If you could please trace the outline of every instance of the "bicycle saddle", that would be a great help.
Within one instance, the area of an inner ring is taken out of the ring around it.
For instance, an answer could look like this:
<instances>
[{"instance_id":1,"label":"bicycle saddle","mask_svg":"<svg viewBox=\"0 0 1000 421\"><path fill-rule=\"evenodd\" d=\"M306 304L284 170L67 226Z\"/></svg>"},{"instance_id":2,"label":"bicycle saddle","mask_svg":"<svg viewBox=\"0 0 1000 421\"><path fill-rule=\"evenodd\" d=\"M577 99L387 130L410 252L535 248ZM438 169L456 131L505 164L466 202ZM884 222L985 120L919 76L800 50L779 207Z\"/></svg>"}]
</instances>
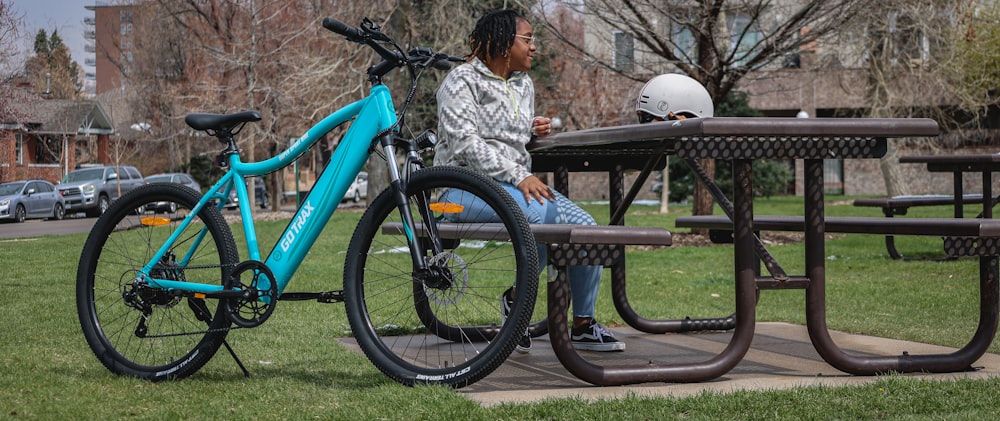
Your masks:
<instances>
[{"instance_id":1,"label":"bicycle saddle","mask_svg":"<svg viewBox=\"0 0 1000 421\"><path fill-rule=\"evenodd\" d=\"M245 111L241 112L228 114L217 114L197 113L189 114L185 117L185 121L192 129L199 130L228 131L238 125L243 123L260 121L262 117L260 113L256 111Z\"/></svg>"}]
</instances>

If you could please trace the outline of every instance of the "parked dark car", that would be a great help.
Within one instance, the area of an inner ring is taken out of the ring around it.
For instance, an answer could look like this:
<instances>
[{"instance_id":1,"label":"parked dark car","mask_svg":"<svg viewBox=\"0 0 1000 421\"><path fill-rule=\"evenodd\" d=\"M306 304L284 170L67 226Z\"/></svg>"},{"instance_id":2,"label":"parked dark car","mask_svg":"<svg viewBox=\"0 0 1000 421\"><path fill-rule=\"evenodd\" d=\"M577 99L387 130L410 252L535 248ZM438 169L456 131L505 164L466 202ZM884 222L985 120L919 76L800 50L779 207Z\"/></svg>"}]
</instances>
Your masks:
<instances>
[{"instance_id":1,"label":"parked dark car","mask_svg":"<svg viewBox=\"0 0 1000 421\"><path fill-rule=\"evenodd\" d=\"M145 177L146 184L161 183L171 183L183 185L189 187L197 192L201 193L201 188L198 182L194 180L191 175L184 173L161 173ZM154 208L147 206L146 210L176 212L177 208L177 204L172 202L157 202Z\"/></svg>"},{"instance_id":2,"label":"parked dark car","mask_svg":"<svg viewBox=\"0 0 1000 421\"><path fill-rule=\"evenodd\" d=\"M269 207L269 196L262 177L254 177L255 197L255 202L261 209L265 209ZM226 203L224 206L227 209L235 209L238 205L238 199L235 188L231 190Z\"/></svg>"},{"instance_id":3,"label":"parked dark car","mask_svg":"<svg viewBox=\"0 0 1000 421\"><path fill-rule=\"evenodd\" d=\"M0 219L11 220L15 222L22 222L26 219L32 218L45 219L45 218L58 220L63 218L65 214L65 207L63 198L57 191L53 184L44 180L25 180L0 184Z\"/></svg>"},{"instance_id":4,"label":"parked dark car","mask_svg":"<svg viewBox=\"0 0 1000 421\"><path fill-rule=\"evenodd\" d=\"M146 184L159 183L174 183L184 185L191 188L196 191L201 192L201 188L198 182L194 180L191 175L184 173L161 173L145 177Z\"/></svg>"},{"instance_id":5,"label":"parked dark car","mask_svg":"<svg viewBox=\"0 0 1000 421\"><path fill-rule=\"evenodd\" d=\"M88 216L99 216L107 210L112 201L136 187L144 185L145 181L141 174L134 166L109 166L89 167L75 170L67 174L57 186L58 191L64 198L66 212L85 211Z\"/></svg>"}]
</instances>

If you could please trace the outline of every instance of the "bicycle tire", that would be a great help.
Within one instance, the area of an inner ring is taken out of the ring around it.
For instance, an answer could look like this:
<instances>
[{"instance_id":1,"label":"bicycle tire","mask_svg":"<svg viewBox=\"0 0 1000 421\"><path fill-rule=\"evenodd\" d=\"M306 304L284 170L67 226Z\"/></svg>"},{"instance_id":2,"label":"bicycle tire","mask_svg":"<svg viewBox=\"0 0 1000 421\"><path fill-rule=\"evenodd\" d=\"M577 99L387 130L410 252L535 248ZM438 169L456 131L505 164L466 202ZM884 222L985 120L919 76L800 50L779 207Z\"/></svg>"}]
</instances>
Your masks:
<instances>
[{"instance_id":1,"label":"bicycle tire","mask_svg":"<svg viewBox=\"0 0 1000 421\"><path fill-rule=\"evenodd\" d=\"M521 210L507 193L492 179L459 167L433 167L413 172L406 184L405 193L416 220L414 226L444 218L439 210L425 216L417 210L420 197L438 198L442 191L449 190L455 195L472 195L482 200L510 234L510 240L484 241L448 241L442 253L431 256L424 238L424 258L428 261L445 261L454 279L447 285L435 285L415 278L405 236L383 231L385 223L400 223L400 215L392 189L385 190L372 202L360 220L350 243L344 275L345 306L353 335L368 359L384 374L404 385L441 384L457 388L469 385L489 374L505 361L526 329L533 310L538 287L537 254L533 236ZM514 284L516 293L515 303L508 318L503 322L500 312L500 296Z\"/></svg>"},{"instance_id":2,"label":"bicycle tire","mask_svg":"<svg viewBox=\"0 0 1000 421\"><path fill-rule=\"evenodd\" d=\"M95 224L84 246L78 269L76 295L79 320L87 342L102 364L114 373L156 381L185 378L195 372L211 359L224 341L231 323L221 300L182 298L160 289L149 288L133 282L138 272L177 228L176 222L180 221L200 199L201 194L185 186L166 184L151 184L137 188L115 201ZM172 251L176 259L165 259L153 269L157 277L212 283L227 279L239 259L232 233L218 209L208 205L200 211L196 218L178 238ZM183 266L176 260L189 254L193 257ZM194 239L203 228L207 236L199 242ZM172 203L176 204L177 212L171 213Z\"/></svg>"}]
</instances>

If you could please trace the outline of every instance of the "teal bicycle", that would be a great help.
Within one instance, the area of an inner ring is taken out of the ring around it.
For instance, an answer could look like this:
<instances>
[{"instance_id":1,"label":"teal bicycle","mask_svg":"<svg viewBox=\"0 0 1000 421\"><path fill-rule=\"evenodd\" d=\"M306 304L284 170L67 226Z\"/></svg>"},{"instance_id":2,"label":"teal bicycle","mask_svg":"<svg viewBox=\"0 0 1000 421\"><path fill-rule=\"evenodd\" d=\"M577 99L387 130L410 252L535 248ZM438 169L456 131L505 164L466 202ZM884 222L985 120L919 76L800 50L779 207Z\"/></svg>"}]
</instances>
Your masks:
<instances>
[{"instance_id":1,"label":"teal bicycle","mask_svg":"<svg viewBox=\"0 0 1000 421\"><path fill-rule=\"evenodd\" d=\"M364 353L384 374L405 385L428 383L463 387L487 375L505 360L528 325L538 287L537 255L533 236L519 206L491 179L459 167L425 167L420 152L434 146L432 130L410 138L402 136L405 110L415 96L418 78L428 69L448 69L457 58L422 47L405 51L367 17L355 28L330 17L322 23L327 29L373 49L382 60L366 71L372 86L367 96L328 115L275 157L258 162L243 162L234 136L247 124L262 119L255 110L229 114L189 114L187 125L215 136L224 148L215 161L229 170L204 195L181 185L149 184L120 197L95 224L83 248L77 276L77 309L84 336L99 360L114 373L157 381L183 378L196 372L224 345L245 374L249 375L226 338L234 330L261 326L283 301L345 302L351 333ZM372 201L352 234L343 271L343 289L314 292L285 292L290 280L331 217L352 182L373 153L384 162L390 185ZM260 252L244 179L289 166L323 136L343 124L349 126L326 167L267 256ZM412 85L398 112L382 77L400 67L408 70ZM220 210L233 188L237 194L245 249L240 249ZM488 212L494 219L486 237L479 223L448 224L457 216L483 220L469 212ZM499 296L513 284L516 292L514 307L506 318L500 313ZM486 205L475 209L462 205L478 201ZM451 226L445 238L438 229ZM248 251L242 259L237 250Z\"/></svg>"}]
</instances>

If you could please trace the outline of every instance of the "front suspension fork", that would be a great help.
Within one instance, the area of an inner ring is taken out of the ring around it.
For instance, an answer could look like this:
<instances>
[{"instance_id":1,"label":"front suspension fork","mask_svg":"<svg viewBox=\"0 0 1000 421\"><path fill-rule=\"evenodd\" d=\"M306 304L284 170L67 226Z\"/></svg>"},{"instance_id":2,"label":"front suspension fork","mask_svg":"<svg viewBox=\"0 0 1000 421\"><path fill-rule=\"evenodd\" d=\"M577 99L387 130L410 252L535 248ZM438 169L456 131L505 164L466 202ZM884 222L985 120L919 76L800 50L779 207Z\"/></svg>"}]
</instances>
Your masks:
<instances>
[{"instance_id":1,"label":"front suspension fork","mask_svg":"<svg viewBox=\"0 0 1000 421\"><path fill-rule=\"evenodd\" d=\"M431 255L438 255L443 249L429 207L431 198L423 196L427 193L421 192L416 204L423 226L417 227L406 193L410 174L414 169L410 167L420 160L413 142L404 142L407 147L406 169L407 173L405 178L401 176L395 152L396 136L394 132L383 136L380 140L388 167L390 180L390 188L404 227L404 235L406 235L413 265L413 274L419 278L424 278L418 274L425 274L429 272L427 261L425 257L425 246L430 246Z\"/></svg>"}]
</instances>

